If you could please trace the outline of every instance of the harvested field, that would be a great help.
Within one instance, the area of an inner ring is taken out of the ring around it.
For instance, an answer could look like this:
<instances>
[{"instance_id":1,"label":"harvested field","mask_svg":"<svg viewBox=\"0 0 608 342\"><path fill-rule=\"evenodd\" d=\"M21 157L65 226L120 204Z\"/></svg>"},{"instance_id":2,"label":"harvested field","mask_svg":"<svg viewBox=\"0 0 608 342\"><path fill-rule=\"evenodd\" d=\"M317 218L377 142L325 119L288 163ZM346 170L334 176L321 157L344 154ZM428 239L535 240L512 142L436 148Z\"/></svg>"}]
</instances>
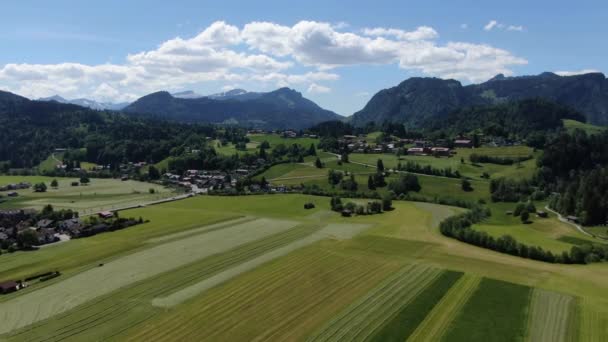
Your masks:
<instances>
[{"instance_id":1,"label":"harvested field","mask_svg":"<svg viewBox=\"0 0 608 342\"><path fill-rule=\"evenodd\" d=\"M194 228L186 230L180 232L146 240L146 243L159 243L183 238L189 236L207 232L230 227L234 225L246 222L255 220L255 217L243 217L239 218L233 219L216 223L215 224L205 225L199 228Z\"/></svg>"},{"instance_id":2,"label":"harvested field","mask_svg":"<svg viewBox=\"0 0 608 342\"><path fill-rule=\"evenodd\" d=\"M348 238L367 228L367 225L361 225L331 224L314 233L309 236L302 238L287 245L268 252L254 259L248 261L202 281L183 289L168 296L160 298L155 298L152 302L154 306L167 307L174 306L196 296L201 293L230 279L240 274L255 268L270 261L285 255L295 250L327 238L334 238L343 239Z\"/></svg>"},{"instance_id":3,"label":"harvested field","mask_svg":"<svg viewBox=\"0 0 608 342\"><path fill-rule=\"evenodd\" d=\"M477 288L482 278L475 276L465 275L451 288L427 316L422 323L418 326L413 334L409 337L408 341L437 341L441 339L452 321Z\"/></svg>"},{"instance_id":4,"label":"harvested field","mask_svg":"<svg viewBox=\"0 0 608 342\"><path fill-rule=\"evenodd\" d=\"M297 251L245 274L230 282L212 289L203 295L176 307L180 309L148 322L129 334L129 340L163 341L167 339L216 341L221 340L237 341L246 340L302 340L313 329L335 315L343 308L364 294L388 275L397 269L398 265L367 258L362 259L338 254L318 243ZM329 246L339 242L329 242ZM199 333L204 326L204 334Z\"/></svg>"},{"instance_id":5,"label":"harvested field","mask_svg":"<svg viewBox=\"0 0 608 342\"><path fill-rule=\"evenodd\" d=\"M420 265L411 265L403 268L364 296L355 302L330 321L316 334L311 337L309 341L360 341L367 340L381 327L411 302L430 284L441 275L440 270Z\"/></svg>"},{"instance_id":6,"label":"harvested field","mask_svg":"<svg viewBox=\"0 0 608 342\"><path fill-rule=\"evenodd\" d=\"M153 298L166 295L176 290L196 283L203 279L211 277L246 261L302 238L316 231L319 227L301 225L294 228L237 247L165 273L144 280L95 299L66 312L16 331L10 335L10 340L62 340L68 336L86 340L88 335L92 339L107 339L143 323L162 311L152 306L151 302Z\"/></svg>"},{"instance_id":7,"label":"harvested field","mask_svg":"<svg viewBox=\"0 0 608 342\"><path fill-rule=\"evenodd\" d=\"M104 266L88 270L69 278L31 293L0 304L0 319L3 323L0 327L0 335L50 317L73 308L90 300L146 278L163 273L205 257L228 250L242 244L289 229L297 225L296 221L291 221L267 219L260 219L252 222L247 222L228 228L164 244L135 253L110 262ZM22 315L14 315L15 311Z\"/></svg>"},{"instance_id":8,"label":"harvested field","mask_svg":"<svg viewBox=\"0 0 608 342\"><path fill-rule=\"evenodd\" d=\"M408 338L416 329L426 316L441 299L446 293L458 280L463 274L459 272L446 271L440 276L410 303L405 307L383 327L375 334L371 340L380 342L387 341L397 341L401 342Z\"/></svg>"},{"instance_id":9,"label":"harvested field","mask_svg":"<svg viewBox=\"0 0 608 342\"><path fill-rule=\"evenodd\" d=\"M107 339L144 322L163 310L151 306L151 300L158 296L162 296L215 275L276 248L286 245L310 234L319 228L312 226L300 225L300 226L248 243L179 268L139 282L95 299L66 312L55 316L48 320L43 321L16 331L10 335L10 340L61 340L69 336L87 340L86 335L91 339Z\"/></svg>"},{"instance_id":10,"label":"harvested field","mask_svg":"<svg viewBox=\"0 0 608 342\"><path fill-rule=\"evenodd\" d=\"M573 341L577 340L577 333L576 300L574 297L540 289L533 290L530 308L530 317L528 327L527 340L537 342L560 342Z\"/></svg>"},{"instance_id":11,"label":"harvested field","mask_svg":"<svg viewBox=\"0 0 608 342\"><path fill-rule=\"evenodd\" d=\"M598 299L582 298L580 304L580 332L578 339L582 341L591 341L595 342L606 341L606 336L608 336L608 311L606 301L596 301Z\"/></svg>"},{"instance_id":12,"label":"harvested field","mask_svg":"<svg viewBox=\"0 0 608 342\"><path fill-rule=\"evenodd\" d=\"M478 288L464 306L452 323L442 340L449 341L521 341L525 337L531 288L524 286L492 279L484 278Z\"/></svg>"}]
</instances>

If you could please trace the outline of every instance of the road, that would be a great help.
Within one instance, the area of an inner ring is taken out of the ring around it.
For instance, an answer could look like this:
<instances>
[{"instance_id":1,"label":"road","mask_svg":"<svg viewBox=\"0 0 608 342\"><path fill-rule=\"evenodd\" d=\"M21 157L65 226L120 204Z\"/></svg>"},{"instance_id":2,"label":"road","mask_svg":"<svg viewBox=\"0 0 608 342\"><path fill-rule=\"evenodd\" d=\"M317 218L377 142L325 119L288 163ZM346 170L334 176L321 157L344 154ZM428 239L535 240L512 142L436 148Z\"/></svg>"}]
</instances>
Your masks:
<instances>
[{"instance_id":1,"label":"road","mask_svg":"<svg viewBox=\"0 0 608 342\"><path fill-rule=\"evenodd\" d=\"M587 232L579 225L566 219L559 213L551 209L547 206L545 206L545 209L557 215L559 221L566 223L573 226L580 232L588 236L593 237L597 237Z\"/></svg>"}]
</instances>

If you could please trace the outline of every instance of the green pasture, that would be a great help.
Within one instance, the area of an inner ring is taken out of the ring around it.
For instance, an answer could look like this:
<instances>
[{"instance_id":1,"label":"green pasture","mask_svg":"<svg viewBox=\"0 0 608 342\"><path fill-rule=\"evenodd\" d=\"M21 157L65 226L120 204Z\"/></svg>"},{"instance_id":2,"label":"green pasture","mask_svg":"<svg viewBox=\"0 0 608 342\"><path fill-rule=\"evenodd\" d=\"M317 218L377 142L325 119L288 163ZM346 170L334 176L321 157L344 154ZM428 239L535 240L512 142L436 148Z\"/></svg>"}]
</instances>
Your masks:
<instances>
[{"instance_id":1,"label":"green pasture","mask_svg":"<svg viewBox=\"0 0 608 342\"><path fill-rule=\"evenodd\" d=\"M121 212L122 216L144 217L150 222L123 230L46 247L36 252L21 252L0 255L0 280L15 279L50 270L61 270L61 276L45 283L35 282L29 288L0 298L0 340L30 341L47 340L228 340L232 341L267 340L450 340L550 340L567 335L573 339L605 341L608 316L608 267L604 264L582 265L556 265L519 258L468 245L441 235L436 227L440 221L464 210L435 204L394 201L394 210L377 215L345 218L329 210L329 198L293 194L232 197L203 196ZM567 315L543 315L545 308L560 312L566 309ZM303 209L306 202L315 202L315 209ZM157 306L159 302L176 299L171 305ZM499 225L500 217L487 222Z\"/></svg>"},{"instance_id":2,"label":"green pasture","mask_svg":"<svg viewBox=\"0 0 608 342\"><path fill-rule=\"evenodd\" d=\"M107 179L91 178L88 185L71 186L72 182L79 182L79 178L70 178L35 176L0 176L0 184L17 183L23 181L30 182L32 185L43 181L47 186L47 192L35 193L32 188L28 189L17 190L19 196L9 198L0 204L0 208L31 208L40 209L50 203L57 209L70 209L78 211L83 214L104 210L111 210L158 200L173 196L171 191L159 185L129 180L123 181L116 179ZM50 186L53 179L58 180L58 187L54 188ZM154 189L154 194L150 193L149 189Z\"/></svg>"}]
</instances>

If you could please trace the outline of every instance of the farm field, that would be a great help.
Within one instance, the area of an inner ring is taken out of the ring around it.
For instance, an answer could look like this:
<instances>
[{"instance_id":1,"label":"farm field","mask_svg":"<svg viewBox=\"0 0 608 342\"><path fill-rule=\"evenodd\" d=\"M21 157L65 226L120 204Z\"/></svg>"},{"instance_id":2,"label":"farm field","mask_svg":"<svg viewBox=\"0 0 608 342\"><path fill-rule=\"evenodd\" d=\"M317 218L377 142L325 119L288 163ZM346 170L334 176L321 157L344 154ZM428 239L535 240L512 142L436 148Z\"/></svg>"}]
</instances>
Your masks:
<instances>
[{"instance_id":1,"label":"farm field","mask_svg":"<svg viewBox=\"0 0 608 342\"><path fill-rule=\"evenodd\" d=\"M563 120L564 126L569 132L572 132L577 129L580 129L584 131L588 134L596 134L601 133L606 130L606 128L601 126L598 126L573 120L565 119Z\"/></svg>"},{"instance_id":2,"label":"farm field","mask_svg":"<svg viewBox=\"0 0 608 342\"><path fill-rule=\"evenodd\" d=\"M272 150L275 146L279 144L283 144L287 146L294 144L298 144L306 148L307 148L312 144L317 145L320 139L314 138L303 137L293 138L285 138L277 134L249 134L248 137L252 143L260 144L266 140L270 145L270 150Z\"/></svg>"},{"instance_id":3,"label":"farm field","mask_svg":"<svg viewBox=\"0 0 608 342\"><path fill-rule=\"evenodd\" d=\"M398 156L394 154L369 154L353 153L348 156L351 162L367 164L375 166L378 159L382 159L385 168L396 168L398 163L404 164L410 161L417 163L424 166L429 165L435 168L443 169L450 168L455 171L457 170L463 175L475 179L482 179L481 176L485 171L493 178L505 177L518 178L528 178L532 176L537 162L533 159L522 162L521 165L499 165L486 163L474 164L470 163L469 156L474 153L481 155L489 155L497 157L518 157L532 155L537 156L539 152L534 152L531 148L524 146L511 146L509 147L483 147L471 149L467 148L455 148L457 154L449 158L446 157L438 158L431 156ZM465 160L463 164L461 158Z\"/></svg>"},{"instance_id":4,"label":"farm field","mask_svg":"<svg viewBox=\"0 0 608 342\"><path fill-rule=\"evenodd\" d=\"M125 181L114 179L91 179L89 185L71 186L71 182L79 182L78 178L56 178L40 176L0 176L0 185L26 181L32 184L43 182L47 185L47 191L43 193L36 193L31 189L18 190L19 196L0 203L0 208L32 208L39 209L48 204L52 204L57 209L72 209L84 214L105 210L109 210L167 198L173 196L172 191L158 185L129 180ZM53 179L58 179L58 188L52 188L50 184ZM154 194L150 194L150 189L154 189Z\"/></svg>"},{"instance_id":5,"label":"farm field","mask_svg":"<svg viewBox=\"0 0 608 342\"><path fill-rule=\"evenodd\" d=\"M344 218L329 210L329 198L300 195L261 195L237 197L198 196L184 200L125 211L122 216L143 217L151 222L127 229L72 241L31 253L21 252L0 256L0 279L17 279L56 268L63 274L59 277L0 298L0 339L9 341L102 340L316 340L468 340L487 339L495 333L507 340L552 340L556 334L578 340L606 340L608 273L606 265L555 265L518 258L467 245L441 235L437 228L438 222L462 209L426 203L394 202L395 210L378 215ZM544 308L553 308L563 315L546 315ZM306 202L316 203L313 210L302 209Z\"/></svg>"}]
</instances>

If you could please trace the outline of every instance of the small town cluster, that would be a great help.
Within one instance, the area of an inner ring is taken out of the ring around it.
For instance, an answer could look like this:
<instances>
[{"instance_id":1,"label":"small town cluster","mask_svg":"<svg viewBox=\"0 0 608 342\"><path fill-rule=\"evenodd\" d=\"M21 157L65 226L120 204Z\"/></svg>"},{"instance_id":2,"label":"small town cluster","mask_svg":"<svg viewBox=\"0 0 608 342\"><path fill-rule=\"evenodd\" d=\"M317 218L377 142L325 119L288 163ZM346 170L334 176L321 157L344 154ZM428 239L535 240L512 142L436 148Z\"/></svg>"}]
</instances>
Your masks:
<instances>
[{"instance_id":1,"label":"small town cluster","mask_svg":"<svg viewBox=\"0 0 608 342\"><path fill-rule=\"evenodd\" d=\"M118 217L118 212L105 211L92 216L82 218L78 217L78 213L71 210L61 210L55 211L49 204L41 212L33 209L10 209L0 210L0 248L10 251L19 250L30 250L46 244L94 235L104 232L123 229L143 222L143 219L125 218Z\"/></svg>"},{"instance_id":2,"label":"small town cluster","mask_svg":"<svg viewBox=\"0 0 608 342\"><path fill-rule=\"evenodd\" d=\"M452 149L457 147L464 148L473 148L473 140L462 137L449 142L444 139L440 139L433 142L427 140L407 139L402 139L393 137L389 137L384 141L373 143L368 142L365 135L344 135L338 142L341 149L353 153L394 153L402 155L421 155L444 156L449 156L457 153ZM452 148L445 146L451 146Z\"/></svg>"}]
</instances>

